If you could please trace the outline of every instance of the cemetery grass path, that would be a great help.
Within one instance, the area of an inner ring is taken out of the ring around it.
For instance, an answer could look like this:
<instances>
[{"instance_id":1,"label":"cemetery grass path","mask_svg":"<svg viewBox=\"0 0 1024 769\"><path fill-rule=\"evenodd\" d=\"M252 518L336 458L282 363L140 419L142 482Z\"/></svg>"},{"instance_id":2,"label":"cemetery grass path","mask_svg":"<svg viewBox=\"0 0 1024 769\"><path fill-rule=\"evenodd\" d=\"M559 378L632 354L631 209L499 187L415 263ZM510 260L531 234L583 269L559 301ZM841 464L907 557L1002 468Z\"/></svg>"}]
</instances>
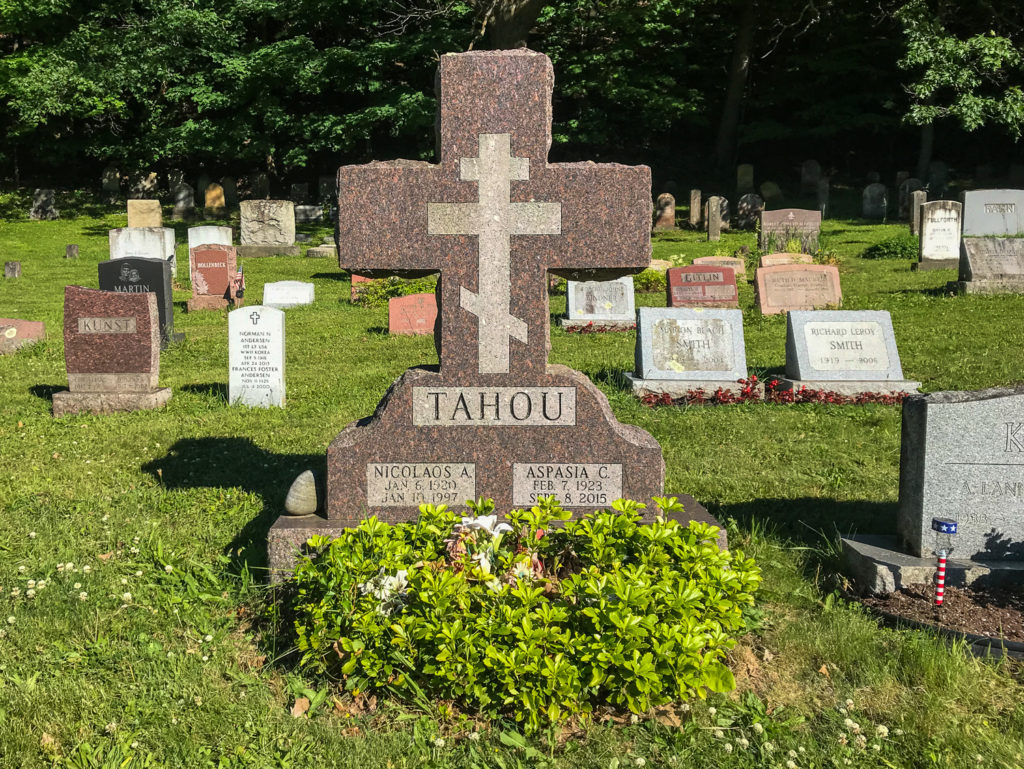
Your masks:
<instances>
[{"instance_id":1,"label":"cemetery grass path","mask_svg":"<svg viewBox=\"0 0 1024 769\"><path fill-rule=\"evenodd\" d=\"M248 304L258 304L264 281L307 278L316 284L317 304L287 311L287 409L254 410L226 406L226 315L216 312L187 314L187 253L180 247L175 326L188 340L163 354L161 384L174 388L173 401L161 412L52 419L49 397L66 386L60 325L64 284L96 285L96 264L107 256L106 229L124 225L123 214L52 222L0 222L3 258L22 260L22 279L0 282L0 315L46 321L49 338L0 362L0 767L184 766L518 767L732 767L797 766L1004 767L1024 766L1024 691L1016 665L979 661L924 634L886 629L833 593L836 533L893 531L897 491L900 415L897 407L747 405L715 408L645 408L615 384L632 365L634 334L572 335L553 329L551 361L579 368L600 385L620 420L647 428L664 446L669 491L692 493L729 525L731 543L755 555L765 574L757 629L733 653L738 692L636 724L597 725L549 750L544 739L518 745L509 725L498 725L477 742L466 738L472 727L435 702L405 709L385 704L369 715L333 710L333 690L291 673L292 662L261 612L269 596L263 582L264 538L292 479L307 466L323 474L326 444L351 420L371 413L390 382L408 366L437 361L429 338L388 338L386 310L350 306L348 280L332 262L300 257L244 261ZM828 220L822 241L839 255L845 308L890 310L905 374L928 389L972 389L1019 382L1024 297L947 297L940 289L954 272L912 273L907 262L860 260L862 250L903 227ZM785 319L757 315L750 284L740 286L749 368L763 379L784 366ZM692 232L659 235L653 256L682 262L755 244L752 233L726 233L717 245ZM293 718L289 708L302 695L315 700L308 714ZM664 306L663 295L638 295L638 305ZM81 245L78 261L63 260L65 243ZM551 312L563 311L565 298L555 296Z\"/></svg>"}]
</instances>

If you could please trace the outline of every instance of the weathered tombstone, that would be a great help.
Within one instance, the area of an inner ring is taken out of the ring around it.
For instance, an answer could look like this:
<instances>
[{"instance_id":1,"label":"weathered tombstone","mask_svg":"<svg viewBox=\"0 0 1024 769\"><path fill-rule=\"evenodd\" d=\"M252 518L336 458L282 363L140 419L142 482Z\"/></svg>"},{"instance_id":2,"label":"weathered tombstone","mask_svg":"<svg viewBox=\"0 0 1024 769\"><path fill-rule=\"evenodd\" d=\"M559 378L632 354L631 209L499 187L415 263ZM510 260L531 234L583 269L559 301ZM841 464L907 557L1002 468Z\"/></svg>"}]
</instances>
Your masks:
<instances>
[{"instance_id":1,"label":"weathered tombstone","mask_svg":"<svg viewBox=\"0 0 1024 769\"><path fill-rule=\"evenodd\" d=\"M301 281L287 280L283 281L264 283L263 306L285 309L303 305L313 304L315 299L315 289L314 284Z\"/></svg>"},{"instance_id":2,"label":"weathered tombstone","mask_svg":"<svg viewBox=\"0 0 1024 769\"><path fill-rule=\"evenodd\" d=\"M236 178L232 176L224 176L221 181L221 185L223 189L225 206L227 210L232 211L239 207L238 187Z\"/></svg>"},{"instance_id":3,"label":"weathered tombstone","mask_svg":"<svg viewBox=\"0 0 1024 769\"><path fill-rule=\"evenodd\" d=\"M298 205L307 203L309 195L309 183L291 183L290 190L289 199L298 206Z\"/></svg>"},{"instance_id":4,"label":"weathered tombstone","mask_svg":"<svg viewBox=\"0 0 1024 769\"><path fill-rule=\"evenodd\" d=\"M219 183L213 182L205 187L204 200L204 213L207 218L219 218L224 216L226 212L226 206L224 189Z\"/></svg>"},{"instance_id":5,"label":"weathered tombstone","mask_svg":"<svg viewBox=\"0 0 1024 769\"><path fill-rule=\"evenodd\" d=\"M66 285L65 291L63 331L69 390L53 394L53 416L82 413L105 413L159 408L171 399L171 389L158 387L160 356L160 333L156 295L152 293L119 293Z\"/></svg>"},{"instance_id":6,"label":"weathered tombstone","mask_svg":"<svg viewBox=\"0 0 1024 769\"><path fill-rule=\"evenodd\" d=\"M810 254L802 253L774 253L762 255L759 259L759 267L769 267L790 264L813 264L813 258Z\"/></svg>"},{"instance_id":7,"label":"weathered tombstone","mask_svg":"<svg viewBox=\"0 0 1024 769\"><path fill-rule=\"evenodd\" d=\"M765 181L760 185L759 190L761 196L767 204L775 204L783 200L784 196L783 192L779 185L772 181Z\"/></svg>"},{"instance_id":8,"label":"weathered tombstone","mask_svg":"<svg viewBox=\"0 0 1024 769\"><path fill-rule=\"evenodd\" d=\"M930 525L932 517L951 519L959 523L955 543L957 558L977 561L1024 560L1024 517L1019 506L1024 495L1024 388L995 388L974 392L942 392L912 396L903 402L898 530L900 541L914 556L931 557L935 541Z\"/></svg>"},{"instance_id":9,"label":"weathered tombstone","mask_svg":"<svg viewBox=\"0 0 1024 769\"><path fill-rule=\"evenodd\" d=\"M201 245L213 244L227 246L231 246L233 234L231 227L225 226L203 225L204 226L190 227L188 230L188 247L190 250Z\"/></svg>"},{"instance_id":10,"label":"weathered tombstone","mask_svg":"<svg viewBox=\"0 0 1024 769\"><path fill-rule=\"evenodd\" d=\"M127 228L159 228L163 226L161 206L159 200L131 199L127 201Z\"/></svg>"},{"instance_id":11,"label":"weathered tombstone","mask_svg":"<svg viewBox=\"0 0 1024 769\"><path fill-rule=\"evenodd\" d=\"M754 166L751 164L742 164L737 166L736 173L736 191L738 196L742 196L751 193L755 192L754 179Z\"/></svg>"},{"instance_id":12,"label":"weathered tombstone","mask_svg":"<svg viewBox=\"0 0 1024 769\"><path fill-rule=\"evenodd\" d=\"M261 306L235 309L228 314L229 340L229 404L261 407L283 407L285 403L285 313L279 309Z\"/></svg>"},{"instance_id":13,"label":"weathered tombstone","mask_svg":"<svg viewBox=\"0 0 1024 769\"><path fill-rule=\"evenodd\" d=\"M675 199L671 194L663 193L657 197L657 208L655 221L653 227L656 230L670 230L676 228L675 221Z\"/></svg>"},{"instance_id":14,"label":"weathered tombstone","mask_svg":"<svg viewBox=\"0 0 1024 769\"><path fill-rule=\"evenodd\" d=\"M175 186L172 190L174 198L174 207L172 213L173 220L178 221L183 221L192 218L195 212L194 192L191 186L183 182Z\"/></svg>"},{"instance_id":15,"label":"weathered tombstone","mask_svg":"<svg viewBox=\"0 0 1024 769\"><path fill-rule=\"evenodd\" d=\"M938 200L922 204L919 215L920 233L919 262L912 267L923 270L956 268L959 264L961 234L961 205L958 201Z\"/></svg>"},{"instance_id":16,"label":"weathered tombstone","mask_svg":"<svg viewBox=\"0 0 1024 769\"><path fill-rule=\"evenodd\" d=\"M168 261L158 258L154 259L134 257L120 259L98 263L98 285L101 290L125 294L153 293L156 297L161 346L165 346L169 342L177 342L184 339L184 334L175 334L173 327L173 292L171 267Z\"/></svg>"},{"instance_id":17,"label":"weathered tombstone","mask_svg":"<svg viewBox=\"0 0 1024 769\"><path fill-rule=\"evenodd\" d=\"M912 193L918 190L922 190L924 187L923 183L918 178L908 178L901 182L898 188L898 214L901 219L909 219L912 212Z\"/></svg>"},{"instance_id":18,"label":"weathered tombstone","mask_svg":"<svg viewBox=\"0 0 1024 769\"><path fill-rule=\"evenodd\" d=\"M250 176L251 193L254 199L261 200L265 200L269 198L270 192L270 185L269 176L264 172L256 172Z\"/></svg>"},{"instance_id":19,"label":"weathered tombstone","mask_svg":"<svg viewBox=\"0 0 1024 769\"><path fill-rule=\"evenodd\" d=\"M590 325L612 329L631 328L635 325L635 302L633 277L628 275L613 280L599 281L580 281L568 280L567 285L567 317L559 319L561 326L568 330L576 329Z\"/></svg>"},{"instance_id":20,"label":"weathered tombstone","mask_svg":"<svg viewBox=\"0 0 1024 769\"><path fill-rule=\"evenodd\" d=\"M921 383L904 379L889 312L884 311L790 311L787 318L786 377L779 378L779 390L807 388L813 390L826 390L850 396L866 393L891 394L915 392Z\"/></svg>"},{"instance_id":21,"label":"weathered tombstone","mask_svg":"<svg viewBox=\"0 0 1024 769\"><path fill-rule=\"evenodd\" d=\"M388 306L388 322L389 334L396 335L432 335L435 329L435 325L438 313L435 294L429 293L422 293L390 298Z\"/></svg>"},{"instance_id":22,"label":"weathered tombstone","mask_svg":"<svg viewBox=\"0 0 1024 769\"><path fill-rule=\"evenodd\" d=\"M1014 189L998 189L996 190L972 190L964 193L963 212L963 238L979 236L999 236L1024 237L1024 190Z\"/></svg>"},{"instance_id":23,"label":"weathered tombstone","mask_svg":"<svg viewBox=\"0 0 1024 769\"><path fill-rule=\"evenodd\" d=\"M20 261L6 261L4 267L4 275L5 279L15 279L21 277L21 265Z\"/></svg>"},{"instance_id":24,"label":"weathered tombstone","mask_svg":"<svg viewBox=\"0 0 1024 769\"><path fill-rule=\"evenodd\" d=\"M742 313L736 309L699 309L642 307L639 311L635 352L636 366L635 373L625 375L634 393L641 395L649 393L666 393L674 397L681 397L694 390L701 389L709 395L719 390L736 393L743 388L737 381L747 377L743 332Z\"/></svg>"},{"instance_id":25,"label":"weathered tombstone","mask_svg":"<svg viewBox=\"0 0 1024 769\"><path fill-rule=\"evenodd\" d=\"M689 224L691 228L696 229L701 226L702 208L702 194L700 189L691 189L690 194L689 217Z\"/></svg>"},{"instance_id":26,"label":"weathered tombstone","mask_svg":"<svg viewBox=\"0 0 1024 769\"><path fill-rule=\"evenodd\" d=\"M696 308L701 307L726 308L738 308L738 294L735 275L731 268L693 265L686 267L672 268L667 271L667 306Z\"/></svg>"},{"instance_id":27,"label":"weathered tombstone","mask_svg":"<svg viewBox=\"0 0 1024 769\"><path fill-rule=\"evenodd\" d=\"M12 353L21 347L35 343L45 338L45 326L43 322L8 318L0 318L0 355Z\"/></svg>"},{"instance_id":28,"label":"weathered tombstone","mask_svg":"<svg viewBox=\"0 0 1024 769\"><path fill-rule=\"evenodd\" d=\"M827 212L830 195L830 180L824 177L818 180L816 191L816 199L818 210L824 218Z\"/></svg>"},{"instance_id":29,"label":"weathered tombstone","mask_svg":"<svg viewBox=\"0 0 1024 769\"><path fill-rule=\"evenodd\" d=\"M298 256L300 249L295 243L295 225L294 204L289 201L273 200L247 200L241 202L241 245L238 256L246 257L284 255Z\"/></svg>"},{"instance_id":30,"label":"weathered tombstone","mask_svg":"<svg viewBox=\"0 0 1024 769\"><path fill-rule=\"evenodd\" d=\"M801 209L782 209L773 211L765 211L761 212L758 239L758 246L761 251L782 251L798 244L802 252L814 254L818 250L822 216L821 211Z\"/></svg>"},{"instance_id":31,"label":"weathered tombstone","mask_svg":"<svg viewBox=\"0 0 1024 769\"><path fill-rule=\"evenodd\" d=\"M319 205L296 205L294 208L294 214L296 223L308 223L322 220L324 212L323 207Z\"/></svg>"},{"instance_id":32,"label":"weathered tombstone","mask_svg":"<svg viewBox=\"0 0 1024 769\"><path fill-rule=\"evenodd\" d=\"M109 165L102 170L101 179L101 188L106 204L113 204L117 203L121 194L121 178L119 170L115 165Z\"/></svg>"},{"instance_id":33,"label":"weathered tombstone","mask_svg":"<svg viewBox=\"0 0 1024 769\"><path fill-rule=\"evenodd\" d=\"M693 264L697 266L709 267L727 267L732 269L736 278L746 278L746 263L744 259L737 257L725 257L707 256L694 258Z\"/></svg>"},{"instance_id":34,"label":"weathered tombstone","mask_svg":"<svg viewBox=\"0 0 1024 769\"><path fill-rule=\"evenodd\" d=\"M707 237L708 241L718 241L721 237L722 223L721 206L723 198L716 196L711 196L707 202L706 223L707 221Z\"/></svg>"},{"instance_id":35,"label":"weathered tombstone","mask_svg":"<svg viewBox=\"0 0 1024 769\"><path fill-rule=\"evenodd\" d=\"M164 259L170 262L173 277L176 273L175 239L173 228L122 228L108 231L110 256L111 260L133 257Z\"/></svg>"},{"instance_id":36,"label":"weathered tombstone","mask_svg":"<svg viewBox=\"0 0 1024 769\"><path fill-rule=\"evenodd\" d=\"M288 570L294 549L312 533L334 531L373 515L388 522L416 517L422 502L452 504L478 496L493 497L497 514L536 503L538 494L555 494L571 512L604 506L619 497L647 500L663 488L663 464L659 444L641 429L616 423L604 397L587 378L564 367L547 365L547 269L568 279L610 277L643 269L650 257L650 182L649 169L589 163L548 165L553 75L549 58L523 49L443 55L440 60L439 165L383 163L339 169L338 242L343 244L341 265L375 277L440 271L439 371L411 368L390 388L373 418L350 424L327 449L326 520L281 517L269 533L270 568Z\"/></svg>"},{"instance_id":37,"label":"weathered tombstone","mask_svg":"<svg viewBox=\"0 0 1024 769\"><path fill-rule=\"evenodd\" d=\"M203 171L198 176L196 188L203 196L203 202L205 208L205 197L207 189L211 183L210 175L207 172Z\"/></svg>"},{"instance_id":38,"label":"weathered tombstone","mask_svg":"<svg viewBox=\"0 0 1024 769\"><path fill-rule=\"evenodd\" d=\"M79 246L76 244L67 244L65 248L65 259L77 259L79 256Z\"/></svg>"},{"instance_id":39,"label":"weathered tombstone","mask_svg":"<svg viewBox=\"0 0 1024 769\"><path fill-rule=\"evenodd\" d=\"M739 199L737 207L737 227L740 229L754 229L758 223L761 212L764 210L764 201L760 196L755 193L749 193L744 195Z\"/></svg>"},{"instance_id":40,"label":"weathered tombstone","mask_svg":"<svg viewBox=\"0 0 1024 769\"><path fill-rule=\"evenodd\" d=\"M950 284L950 288L962 294L985 294L1024 293L1024 238L996 237L964 237L961 241L961 251L959 263L959 280Z\"/></svg>"},{"instance_id":41,"label":"weathered tombstone","mask_svg":"<svg viewBox=\"0 0 1024 769\"><path fill-rule=\"evenodd\" d=\"M323 244L306 249L305 256L309 258L337 258L338 254L337 248L333 244Z\"/></svg>"},{"instance_id":42,"label":"weathered tombstone","mask_svg":"<svg viewBox=\"0 0 1024 769\"><path fill-rule=\"evenodd\" d=\"M801 195L816 194L818 190L818 186L821 179L821 167L819 162L813 159L802 161L800 168L801 190Z\"/></svg>"},{"instance_id":43,"label":"weathered tombstone","mask_svg":"<svg viewBox=\"0 0 1024 769\"><path fill-rule=\"evenodd\" d=\"M776 314L793 310L810 310L840 305L842 299L838 269L833 265L807 265L795 264L758 268L755 273L755 292L757 303L762 314Z\"/></svg>"},{"instance_id":44,"label":"weathered tombstone","mask_svg":"<svg viewBox=\"0 0 1024 769\"><path fill-rule=\"evenodd\" d=\"M874 182L865 187L862 194L862 214L863 218L872 219L885 219L887 214L888 206L888 190L886 186L878 182Z\"/></svg>"},{"instance_id":45,"label":"weathered tombstone","mask_svg":"<svg viewBox=\"0 0 1024 769\"><path fill-rule=\"evenodd\" d=\"M923 206L927 201L927 190L920 189L912 192L911 197L909 216L910 224L910 231L912 235L920 235L921 210Z\"/></svg>"},{"instance_id":46,"label":"weathered tombstone","mask_svg":"<svg viewBox=\"0 0 1024 769\"><path fill-rule=\"evenodd\" d=\"M205 243L189 249L190 269L192 288L192 295L188 301L187 308L189 312L201 310L222 310L231 305L237 308L245 303L238 295L241 279L238 271L236 250L234 246L212 243Z\"/></svg>"},{"instance_id":47,"label":"weathered tombstone","mask_svg":"<svg viewBox=\"0 0 1024 769\"><path fill-rule=\"evenodd\" d=\"M30 218L33 220L54 220L59 218L59 213L56 208L55 197L55 191L52 189L35 189L33 196L32 206L30 210Z\"/></svg>"}]
</instances>

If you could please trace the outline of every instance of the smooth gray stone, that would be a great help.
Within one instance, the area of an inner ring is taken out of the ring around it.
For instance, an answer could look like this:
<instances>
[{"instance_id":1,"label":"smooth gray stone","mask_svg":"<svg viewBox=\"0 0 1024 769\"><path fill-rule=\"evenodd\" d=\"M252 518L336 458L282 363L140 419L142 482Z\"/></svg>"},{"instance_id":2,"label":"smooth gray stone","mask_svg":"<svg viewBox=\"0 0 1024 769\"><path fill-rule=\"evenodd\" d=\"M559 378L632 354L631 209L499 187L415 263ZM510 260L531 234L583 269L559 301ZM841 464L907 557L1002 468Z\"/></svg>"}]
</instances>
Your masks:
<instances>
[{"instance_id":1,"label":"smooth gray stone","mask_svg":"<svg viewBox=\"0 0 1024 769\"><path fill-rule=\"evenodd\" d=\"M319 506L319 502L315 478L311 470L306 470L297 477L288 491L285 501L285 511L290 515L301 516L316 513Z\"/></svg>"}]
</instances>

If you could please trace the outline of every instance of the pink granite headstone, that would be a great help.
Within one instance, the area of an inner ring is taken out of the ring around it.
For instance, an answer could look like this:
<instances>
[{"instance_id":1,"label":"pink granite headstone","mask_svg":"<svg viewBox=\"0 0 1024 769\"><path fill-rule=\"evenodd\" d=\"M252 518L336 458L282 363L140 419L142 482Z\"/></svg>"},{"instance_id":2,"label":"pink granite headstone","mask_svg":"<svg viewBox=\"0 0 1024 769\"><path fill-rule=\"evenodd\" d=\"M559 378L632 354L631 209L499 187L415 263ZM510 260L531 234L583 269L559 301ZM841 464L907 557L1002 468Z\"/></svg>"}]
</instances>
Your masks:
<instances>
[{"instance_id":1,"label":"pink granite headstone","mask_svg":"<svg viewBox=\"0 0 1024 769\"><path fill-rule=\"evenodd\" d=\"M738 308L738 295L735 275L732 268L694 265L667 270L667 307L689 307Z\"/></svg>"},{"instance_id":2,"label":"pink granite headstone","mask_svg":"<svg viewBox=\"0 0 1024 769\"><path fill-rule=\"evenodd\" d=\"M437 317L437 306L434 294L422 293L390 298L388 307L389 313L389 333L395 335L429 335L434 333L434 328Z\"/></svg>"},{"instance_id":3,"label":"pink granite headstone","mask_svg":"<svg viewBox=\"0 0 1024 769\"><path fill-rule=\"evenodd\" d=\"M211 309L224 309L231 303L236 307L242 306L244 302L236 296L239 279L237 267L237 252L234 246L215 244L203 244L189 249L190 270L192 285L192 295L187 304L188 311Z\"/></svg>"},{"instance_id":4,"label":"pink granite headstone","mask_svg":"<svg viewBox=\"0 0 1024 769\"><path fill-rule=\"evenodd\" d=\"M818 265L789 264L758 268L755 273L755 292L760 311L764 314L776 314L793 310L809 310L840 306L842 299L838 269L833 265Z\"/></svg>"},{"instance_id":5,"label":"pink granite headstone","mask_svg":"<svg viewBox=\"0 0 1024 769\"><path fill-rule=\"evenodd\" d=\"M5 354L13 352L21 347L45 339L45 326L43 322L8 318L0 318L0 354Z\"/></svg>"}]
</instances>

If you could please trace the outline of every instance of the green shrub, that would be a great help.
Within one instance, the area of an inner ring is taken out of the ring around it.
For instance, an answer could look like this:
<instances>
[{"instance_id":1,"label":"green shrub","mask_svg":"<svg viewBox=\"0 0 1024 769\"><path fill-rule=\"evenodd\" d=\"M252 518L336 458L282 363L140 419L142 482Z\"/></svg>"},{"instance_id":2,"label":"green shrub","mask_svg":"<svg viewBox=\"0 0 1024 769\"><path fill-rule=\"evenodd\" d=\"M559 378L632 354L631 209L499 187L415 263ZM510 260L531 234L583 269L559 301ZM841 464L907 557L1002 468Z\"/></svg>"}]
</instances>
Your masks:
<instances>
[{"instance_id":1,"label":"green shrub","mask_svg":"<svg viewBox=\"0 0 1024 769\"><path fill-rule=\"evenodd\" d=\"M434 293L436 286L436 277L431 276L412 280L390 277L369 282L356 284L355 303L370 307L385 306L390 298L419 293Z\"/></svg>"},{"instance_id":2,"label":"green shrub","mask_svg":"<svg viewBox=\"0 0 1024 769\"><path fill-rule=\"evenodd\" d=\"M639 714L661 704L734 688L734 680L723 659L745 627L744 607L750 605L761 577L758 568L740 551L718 551L716 528L695 522L686 527L659 514L655 523L640 525L640 504L626 500L555 529L550 524L570 517L551 496L529 511L515 510L500 524L489 500L470 504L470 514L464 518L443 506L424 505L416 522L388 525L372 517L334 540L318 537L310 541L319 556L299 563L292 581L296 639L303 667L340 678L349 691L386 690L403 699L447 700L490 717L512 716L530 733L547 724L586 714L605 703ZM657 501L663 513L682 509L674 499Z\"/></svg>"},{"instance_id":3,"label":"green shrub","mask_svg":"<svg viewBox=\"0 0 1024 769\"><path fill-rule=\"evenodd\" d=\"M661 293L666 291L666 274L662 271L651 269L646 269L634 276L634 289L638 292Z\"/></svg>"},{"instance_id":4,"label":"green shrub","mask_svg":"<svg viewBox=\"0 0 1024 769\"><path fill-rule=\"evenodd\" d=\"M883 240L866 249L862 254L863 258L874 259L917 259L919 254L919 241L917 237L908 233L904 233Z\"/></svg>"}]
</instances>

